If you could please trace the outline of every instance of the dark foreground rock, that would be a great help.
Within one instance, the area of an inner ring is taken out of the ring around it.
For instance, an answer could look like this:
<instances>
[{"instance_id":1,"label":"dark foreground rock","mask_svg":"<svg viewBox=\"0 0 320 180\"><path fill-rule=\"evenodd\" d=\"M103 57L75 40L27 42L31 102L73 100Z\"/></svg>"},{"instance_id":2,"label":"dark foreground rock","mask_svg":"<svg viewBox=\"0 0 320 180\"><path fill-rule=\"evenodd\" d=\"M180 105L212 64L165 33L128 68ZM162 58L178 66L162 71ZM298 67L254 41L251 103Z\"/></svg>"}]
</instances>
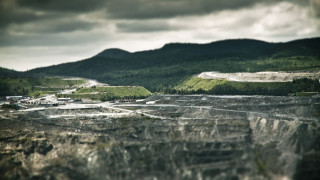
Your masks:
<instances>
[{"instance_id":1,"label":"dark foreground rock","mask_svg":"<svg viewBox=\"0 0 320 180\"><path fill-rule=\"evenodd\" d=\"M26 112L1 112L0 127L0 179L231 179L320 179L320 152L319 97L275 97L253 96L226 97L216 96L153 96L142 102L127 104L117 104L110 107L102 107L83 109L50 109ZM124 112L132 112L122 117L111 115ZM85 112L88 116L76 116Z\"/></svg>"}]
</instances>

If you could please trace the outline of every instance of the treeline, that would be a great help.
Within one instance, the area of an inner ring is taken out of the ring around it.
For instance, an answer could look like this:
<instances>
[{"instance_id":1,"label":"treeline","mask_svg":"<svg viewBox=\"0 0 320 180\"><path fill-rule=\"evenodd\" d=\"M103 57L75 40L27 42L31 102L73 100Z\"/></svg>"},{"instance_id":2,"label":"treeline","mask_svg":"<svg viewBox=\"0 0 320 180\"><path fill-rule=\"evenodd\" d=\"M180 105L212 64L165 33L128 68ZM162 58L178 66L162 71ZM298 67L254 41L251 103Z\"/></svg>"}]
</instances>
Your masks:
<instances>
[{"instance_id":1,"label":"treeline","mask_svg":"<svg viewBox=\"0 0 320 180\"><path fill-rule=\"evenodd\" d=\"M197 87L191 86L187 86L183 87L183 85L179 87L171 88L164 88L163 91L164 93L173 94L200 94L223 95L265 95L286 96L291 94L293 95L300 92L320 92L320 86L319 79L314 80L305 78L303 79L297 79L292 82L276 82L268 83L270 82L265 83L251 82L238 82L224 81L221 83L217 83L213 87L209 88L199 86ZM216 81L215 79L210 81Z\"/></svg>"},{"instance_id":2,"label":"treeline","mask_svg":"<svg viewBox=\"0 0 320 180\"><path fill-rule=\"evenodd\" d=\"M83 79L75 80L65 80L60 78L38 77L33 77L31 78L0 78L0 96L21 95L35 96L36 97L44 94L53 93L66 88L71 88L78 85L83 84L87 81Z\"/></svg>"},{"instance_id":3,"label":"treeline","mask_svg":"<svg viewBox=\"0 0 320 180\"><path fill-rule=\"evenodd\" d=\"M167 61L163 62L150 58L148 63L141 60L123 59L121 60L117 59L117 63L106 58L104 62L93 59L87 62L81 62L59 66L52 69L46 69L45 72L55 74L83 77L94 79L112 85L126 85L133 86L137 85L142 86L153 92L159 92L158 89L162 89L164 87L175 86L182 80L199 73L207 71L216 71L228 73L231 72L248 72L271 71L294 71L306 69L320 69L320 62L319 58L306 56L262 58L247 59L244 57L221 56L218 58L207 59L209 58L198 56L195 60L175 61L169 62ZM62 69L69 69L66 71L59 71Z\"/></svg>"}]
</instances>

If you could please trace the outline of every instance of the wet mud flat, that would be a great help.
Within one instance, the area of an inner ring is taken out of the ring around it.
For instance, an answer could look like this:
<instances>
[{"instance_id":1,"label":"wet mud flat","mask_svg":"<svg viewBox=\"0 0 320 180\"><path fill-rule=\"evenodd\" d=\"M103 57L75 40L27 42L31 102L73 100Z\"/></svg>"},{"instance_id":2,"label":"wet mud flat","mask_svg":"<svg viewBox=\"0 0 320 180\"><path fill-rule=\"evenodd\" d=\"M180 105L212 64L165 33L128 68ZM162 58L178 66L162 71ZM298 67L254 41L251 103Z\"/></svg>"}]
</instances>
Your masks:
<instances>
[{"instance_id":1,"label":"wet mud flat","mask_svg":"<svg viewBox=\"0 0 320 180\"><path fill-rule=\"evenodd\" d=\"M79 109L64 109L48 108L39 110L22 112L18 111L12 112L0 111L0 179L233 179L320 179L320 97L229 96L217 96L195 95L188 96L172 95L156 95L136 103L123 103Z\"/></svg>"}]
</instances>

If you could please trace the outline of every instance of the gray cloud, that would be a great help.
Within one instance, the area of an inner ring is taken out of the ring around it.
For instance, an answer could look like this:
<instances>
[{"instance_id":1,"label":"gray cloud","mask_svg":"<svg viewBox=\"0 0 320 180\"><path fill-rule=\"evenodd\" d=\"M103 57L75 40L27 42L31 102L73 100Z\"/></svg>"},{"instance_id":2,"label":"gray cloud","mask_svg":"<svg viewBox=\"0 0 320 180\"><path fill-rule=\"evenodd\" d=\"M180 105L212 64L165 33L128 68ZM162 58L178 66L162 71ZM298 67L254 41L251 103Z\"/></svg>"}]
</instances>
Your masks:
<instances>
[{"instance_id":1,"label":"gray cloud","mask_svg":"<svg viewBox=\"0 0 320 180\"><path fill-rule=\"evenodd\" d=\"M37 33L42 33L46 34L55 33L66 33L76 31L87 31L92 29L97 25L94 23L81 20L80 20L73 17L71 18L63 18L59 19L51 18L46 19L37 21L32 23L26 23L18 25L11 25L9 28L11 32L19 33L23 33L27 34L32 33L32 34Z\"/></svg>"},{"instance_id":2,"label":"gray cloud","mask_svg":"<svg viewBox=\"0 0 320 180\"><path fill-rule=\"evenodd\" d=\"M0 44L1 47L19 46L22 47L43 46L48 46L51 48L55 46L59 46L64 45L62 46L71 45L82 45L90 43L93 43L101 41L101 34L97 33L80 32L76 33L71 32L69 33L55 34L53 33L49 34L39 33L17 34L11 35L7 33L1 35L0 38L1 39ZM106 38L106 36L103 37Z\"/></svg>"},{"instance_id":3,"label":"gray cloud","mask_svg":"<svg viewBox=\"0 0 320 180\"><path fill-rule=\"evenodd\" d=\"M74 1L58 0L16 0L18 6L23 7L40 10L47 11L55 11L59 12L63 11L72 12L86 12L95 10L104 7L104 5L106 1L104 0L78 0Z\"/></svg>"},{"instance_id":4,"label":"gray cloud","mask_svg":"<svg viewBox=\"0 0 320 180\"><path fill-rule=\"evenodd\" d=\"M1 0L0 3L0 28L2 29L9 25L13 23L21 23L30 21L38 19L40 17L35 14L22 9L18 8L17 7L14 0Z\"/></svg>"},{"instance_id":5,"label":"gray cloud","mask_svg":"<svg viewBox=\"0 0 320 180\"><path fill-rule=\"evenodd\" d=\"M78 52L83 58L88 56L84 52L94 52L109 47L118 47L133 51L160 47L164 44L170 42L208 42L216 40L231 38L259 38L263 40L282 41L320 35L320 0L197 0L71 0L0 0L0 66L10 61L12 54L17 61L23 62L27 59L35 59L39 57L39 48L46 49L51 52L51 49L61 49L49 55L60 57L70 57L65 51L83 48ZM24 49L34 53L25 54ZM15 52L18 47L19 53Z\"/></svg>"},{"instance_id":6,"label":"gray cloud","mask_svg":"<svg viewBox=\"0 0 320 180\"><path fill-rule=\"evenodd\" d=\"M188 15L200 15L213 12L218 11L229 9L237 9L251 6L255 4L260 1L252 0L238 0L234 1L218 0L213 1L211 0L196 0L198 1L190 0L177 0L175 1L169 0L115 0L111 0L106 4L107 12L110 16L114 18L135 19L163 18Z\"/></svg>"},{"instance_id":7,"label":"gray cloud","mask_svg":"<svg viewBox=\"0 0 320 180\"><path fill-rule=\"evenodd\" d=\"M316 16L316 17L320 18L320 1L318 0L310 0L310 6L312 15Z\"/></svg>"},{"instance_id":8,"label":"gray cloud","mask_svg":"<svg viewBox=\"0 0 320 180\"><path fill-rule=\"evenodd\" d=\"M320 5L319 0L266 0L262 1L252 0L190 0L128 0L79 0L75 1L57 0L0 0L0 28L4 28L13 23L17 24L36 21L39 20L52 20L52 17L56 16L60 17L61 16L70 17L100 10L105 10L108 15L105 19L149 19L160 18L164 19L180 16L204 15L214 12L219 12L225 10L237 10L243 8L249 8L257 4L269 4L286 1L304 6L309 5L312 14L318 17L320 16ZM121 24L119 30L130 29ZM132 24L133 25L132 29L138 31L139 29L136 25ZM165 30L162 26L158 28ZM153 28L148 26L147 28L151 29Z\"/></svg>"},{"instance_id":9,"label":"gray cloud","mask_svg":"<svg viewBox=\"0 0 320 180\"><path fill-rule=\"evenodd\" d=\"M170 25L168 22L164 21L143 21L137 20L139 21L121 22L117 23L116 26L117 28L120 32L137 33L155 32L166 31L176 30L180 29L180 28L174 25Z\"/></svg>"},{"instance_id":10,"label":"gray cloud","mask_svg":"<svg viewBox=\"0 0 320 180\"><path fill-rule=\"evenodd\" d=\"M1 45L3 45L7 42L14 42L9 39L14 39L18 38L13 34L20 34L18 39L24 39L24 37L19 37L23 35L27 37L31 32L31 34L40 33L44 33L48 34L53 33L70 32L82 30L83 31L87 31L100 25L78 17L82 14L81 13L69 12L70 11L60 12L51 11L44 9L35 9L39 6L31 6L37 2L36 0L31 0L29 5L26 7L19 4L18 0L0 0L0 36L4 37L1 42ZM55 9L59 7L58 3L63 4L57 0L58 4L51 9ZM39 1L40 5L43 2L49 2L53 3L53 1ZM85 1L80 1L79 4L80 4ZM16 41L16 43L20 43L20 41ZM72 4L67 7L72 7ZM4 41L5 38L8 41ZM29 6L34 8L29 8ZM86 9L89 10L90 8Z\"/></svg>"},{"instance_id":11,"label":"gray cloud","mask_svg":"<svg viewBox=\"0 0 320 180\"><path fill-rule=\"evenodd\" d=\"M79 0L75 1L55 0L0 0L0 28L5 28L11 24L21 24L31 22L36 22L39 20L44 20L49 21L55 18L61 18L62 16L67 17L71 17L94 11L99 9L104 8L105 0Z\"/></svg>"},{"instance_id":12,"label":"gray cloud","mask_svg":"<svg viewBox=\"0 0 320 180\"><path fill-rule=\"evenodd\" d=\"M320 0L266 0L262 1L252 0L199 0L174 0L176 1L168 0L108 0L106 8L108 13L110 17L120 19L142 19L163 18L167 18L179 16L201 15L228 10L236 10L244 8L249 8L255 5L259 4L263 4L268 5L277 3L282 2L287 2L297 4L297 5L306 7L309 6L313 13L318 16L320 13Z\"/></svg>"}]
</instances>

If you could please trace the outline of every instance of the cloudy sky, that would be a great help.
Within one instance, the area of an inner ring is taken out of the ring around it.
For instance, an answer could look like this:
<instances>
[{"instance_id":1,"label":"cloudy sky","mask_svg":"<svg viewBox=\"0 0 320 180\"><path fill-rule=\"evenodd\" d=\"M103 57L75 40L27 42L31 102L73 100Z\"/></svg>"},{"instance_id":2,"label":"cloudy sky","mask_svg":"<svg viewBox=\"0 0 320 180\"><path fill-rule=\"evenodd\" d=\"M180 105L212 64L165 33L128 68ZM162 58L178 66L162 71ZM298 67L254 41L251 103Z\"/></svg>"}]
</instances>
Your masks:
<instances>
[{"instance_id":1,"label":"cloudy sky","mask_svg":"<svg viewBox=\"0 0 320 180\"><path fill-rule=\"evenodd\" d=\"M169 42L188 42L205 43L224 39L251 38L274 42L280 42L309 37L320 37L320 0L0 0L0 66L21 71L37 67L79 60L90 57L107 48L120 48L131 52L159 48Z\"/></svg>"}]
</instances>

